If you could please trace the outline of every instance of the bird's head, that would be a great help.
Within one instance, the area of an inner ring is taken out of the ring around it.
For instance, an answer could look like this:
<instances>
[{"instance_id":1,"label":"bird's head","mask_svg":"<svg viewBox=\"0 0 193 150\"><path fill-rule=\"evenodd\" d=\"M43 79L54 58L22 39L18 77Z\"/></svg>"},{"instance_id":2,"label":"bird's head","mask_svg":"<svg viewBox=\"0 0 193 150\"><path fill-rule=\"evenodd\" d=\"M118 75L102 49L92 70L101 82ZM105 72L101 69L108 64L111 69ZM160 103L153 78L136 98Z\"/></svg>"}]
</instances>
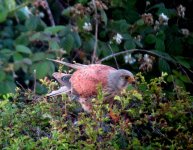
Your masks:
<instances>
[{"instance_id":1,"label":"bird's head","mask_svg":"<svg viewBox=\"0 0 193 150\"><path fill-rule=\"evenodd\" d=\"M109 87L113 90L121 90L125 88L129 85L131 85L135 84L135 80L134 76L130 71L122 69L120 69L118 70L112 71L109 75L108 81Z\"/></svg>"}]
</instances>

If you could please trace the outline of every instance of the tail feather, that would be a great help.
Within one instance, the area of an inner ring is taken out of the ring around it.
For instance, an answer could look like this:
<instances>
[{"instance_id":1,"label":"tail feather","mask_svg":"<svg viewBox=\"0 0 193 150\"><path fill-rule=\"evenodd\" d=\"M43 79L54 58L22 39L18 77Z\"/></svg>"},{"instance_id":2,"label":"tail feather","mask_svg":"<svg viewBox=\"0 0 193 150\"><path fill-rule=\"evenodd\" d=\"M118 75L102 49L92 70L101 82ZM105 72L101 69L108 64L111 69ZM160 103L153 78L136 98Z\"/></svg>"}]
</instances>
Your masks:
<instances>
[{"instance_id":1,"label":"tail feather","mask_svg":"<svg viewBox=\"0 0 193 150\"><path fill-rule=\"evenodd\" d=\"M53 91L50 93L45 96L47 96L51 97L63 94L69 94L71 90L71 89L68 88L70 87L63 86L61 87L57 90Z\"/></svg>"},{"instance_id":2,"label":"tail feather","mask_svg":"<svg viewBox=\"0 0 193 150\"><path fill-rule=\"evenodd\" d=\"M58 60L51 59L47 58L48 60L59 63L71 68L79 70L77 69L80 69L85 67L88 65L78 64L80 63L73 64L65 62Z\"/></svg>"}]
</instances>

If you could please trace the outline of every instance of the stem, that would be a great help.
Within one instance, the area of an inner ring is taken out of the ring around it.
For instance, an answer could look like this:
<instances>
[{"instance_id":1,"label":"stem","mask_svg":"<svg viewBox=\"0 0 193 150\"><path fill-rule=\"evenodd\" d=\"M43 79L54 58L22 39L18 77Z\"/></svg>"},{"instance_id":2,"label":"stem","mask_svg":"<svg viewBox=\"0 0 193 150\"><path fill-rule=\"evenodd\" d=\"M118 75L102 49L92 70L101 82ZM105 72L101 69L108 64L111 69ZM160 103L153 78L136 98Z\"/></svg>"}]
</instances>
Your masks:
<instances>
[{"instance_id":1,"label":"stem","mask_svg":"<svg viewBox=\"0 0 193 150\"><path fill-rule=\"evenodd\" d=\"M95 15L94 13L95 23L95 38L94 49L92 57L92 63L95 63L96 59L96 55L98 44L98 22L97 15L98 17L97 10L95 0L92 0L92 2L94 7L94 11Z\"/></svg>"},{"instance_id":2,"label":"stem","mask_svg":"<svg viewBox=\"0 0 193 150\"><path fill-rule=\"evenodd\" d=\"M51 25L51 26L55 26L55 22L50 8L48 3L47 0L44 0L46 4L47 8L46 9Z\"/></svg>"},{"instance_id":3,"label":"stem","mask_svg":"<svg viewBox=\"0 0 193 150\"><path fill-rule=\"evenodd\" d=\"M111 59L113 57L128 53L132 53L136 52L141 53L146 53L150 55L159 57L169 61L175 64L176 64L178 63L168 58L163 56L164 55L160 55L155 52L143 49L130 49L132 50L127 50L113 54L106 57L98 61L97 63L102 63L104 61Z\"/></svg>"}]
</instances>

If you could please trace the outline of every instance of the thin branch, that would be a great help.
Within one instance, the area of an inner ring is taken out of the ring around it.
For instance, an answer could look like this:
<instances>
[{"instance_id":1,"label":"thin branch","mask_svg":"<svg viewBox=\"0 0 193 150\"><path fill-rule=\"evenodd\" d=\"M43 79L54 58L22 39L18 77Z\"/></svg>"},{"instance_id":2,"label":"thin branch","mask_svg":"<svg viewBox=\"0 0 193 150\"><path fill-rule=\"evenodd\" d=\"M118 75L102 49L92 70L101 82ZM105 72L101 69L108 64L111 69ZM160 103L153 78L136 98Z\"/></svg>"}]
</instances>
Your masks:
<instances>
[{"instance_id":1,"label":"thin branch","mask_svg":"<svg viewBox=\"0 0 193 150\"><path fill-rule=\"evenodd\" d=\"M47 0L44 0L46 4L47 7L46 8L47 13L51 24L51 26L55 26L55 22L50 8L48 3Z\"/></svg>"},{"instance_id":2,"label":"thin branch","mask_svg":"<svg viewBox=\"0 0 193 150\"><path fill-rule=\"evenodd\" d=\"M174 64L175 65L180 67L180 68L188 78L191 82L192 84L192 82L189 76L185 70L182 68L184 68L188 69L192 74L193 72L193 71L184 66L183 66L174 59L170 58L172 59L170 59L162 55L156 53L156 52L148 50L142 49L130 49L132 50L127 50L113 54L106 57L98 61L97 63L102 63L102 62L110 59L116 56L117 56L128 53L135 53L133 52L142 53L146 53L153 56L158 57L159 57L168 61Z\"/></svg>"},{"instance_id":3,"label":"thin branch","mask_svg":"<svg viewBox=\"0 0 193 150\"><path fill-rule=\"evenodd\" d=\"M102 63L104 61L111 59L113 57L128 53L135 53L133 52L142 53L146 53L150 55L159 57L169 61L176 65L178 63L174 61L173 61L170 59L162 55L160 55L155 52L143 49L130 49L132 50L127 50L113 54L106 57L98 61L97 63Z\"/></svg>"},{"instance_id":4,"label":"thin branch","mask_svg":"<svg viewBox=\"0 0 193 150\"><path fill-rule=\"evenodd\" d=\"M94 9L94 14L95 12L94 16L95 20L95 40L93 53L92 58L92 63L95 63L96 59L96 56L98 44L98 17L97 19L98 16L97 9L96 5L95 0L92 0L93 5Z\"/></svg>"},{"instance_id":5,"label":"thin branch","mask_svg":"<svg viewBox=\"0 0 193 150\"><path fill-rule=\"evenodd\" d=\"M36 83L37 85L36 80L36 70L34 70L34 90L33 88L34 95L36 92Z\"/></svg>"},{"instance_id":6,"label":"thin branch","mask_svg":"<svg viewBox=\"0 0 193 150\"><path fill-rule=\"evenodd\" d=\"M116 57L114 55L115 64L116 62L117 69L119 69L119 67ZM109 43L108 45L108 46L111 51L113 55L114 53Z\"/></svg>"}]
</instances>

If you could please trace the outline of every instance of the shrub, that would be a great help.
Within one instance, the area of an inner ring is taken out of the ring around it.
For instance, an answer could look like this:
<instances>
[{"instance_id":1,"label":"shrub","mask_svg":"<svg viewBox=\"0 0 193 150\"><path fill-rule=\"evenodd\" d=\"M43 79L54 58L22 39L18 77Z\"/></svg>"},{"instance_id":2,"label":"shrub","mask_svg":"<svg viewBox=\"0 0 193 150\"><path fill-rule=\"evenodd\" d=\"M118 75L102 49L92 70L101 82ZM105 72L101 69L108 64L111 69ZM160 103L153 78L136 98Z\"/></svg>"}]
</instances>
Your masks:
<instances>
[{"instance_id":1,"label":"shrub","mask_svg":"<svg viewBox=\"0 0 193 150\"><path fill-rule=\"evenodd\" d=\"M193 107L192 103L193 97L177 86L175 87L174 91L169 92L164 89L166 83L163 79L168 75L164 74L161 77L152 79L149 83L145 81L144 77L139 73L137 76L137 88L130 87L119 96L114 97L114 105L110 106L103 103L103 93L99 90L97 98L92 100L93 105L93 109L92 113L88 114L85 112L81 111L79 104L75 101L71 101L64 95L53 98L40 97L37 99L29 100L27 97L34 97L33 93L27 92L25 93L26 97L24 99L23 95L20 95L21 91L18 90L16 95L10 94L2 95L2 99L0 102L0 129L1 133L0 138L0 147L3 149L83 149L104 149L108 148L113 149L175 149L179 148L184 149L189 149L193 148L192 132L193 126Z\"/></svg>"}]
</instances>

